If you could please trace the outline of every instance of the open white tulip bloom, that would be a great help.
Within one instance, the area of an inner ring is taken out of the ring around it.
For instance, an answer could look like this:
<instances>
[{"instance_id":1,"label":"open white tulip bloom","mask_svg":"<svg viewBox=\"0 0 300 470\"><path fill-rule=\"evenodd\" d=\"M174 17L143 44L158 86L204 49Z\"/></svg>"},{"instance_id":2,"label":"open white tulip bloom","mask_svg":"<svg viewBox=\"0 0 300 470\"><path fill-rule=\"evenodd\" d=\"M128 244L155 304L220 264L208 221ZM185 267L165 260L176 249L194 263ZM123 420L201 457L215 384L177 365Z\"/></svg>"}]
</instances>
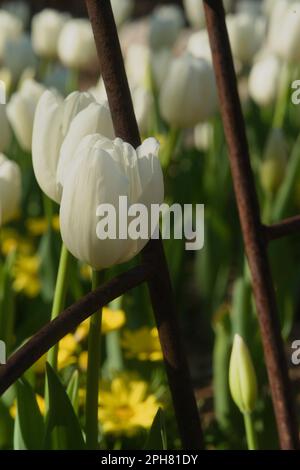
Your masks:
<instances>
[{"instance_id":1,"label":"open white tulip bloom","mask_svg":"<svg viewBox=\"0 0 300 470\"><path fill-rule=\"evenodd\" d=\"M17 215L21 198L22 189L21 178L21 172L18 165L14 162L8 159L2 154L0 154L0 226L13 219Z\"/></svg>"},{"instance_id":2,"label":"open white tulip bloom","mask_svg":"<svg viewBox=\"0 0 300 470\"><path fill-rule=\"evenodd\" d=\"M266 22L264 17L260 16L254 16L253 14L245 13L241 13L233 15L228 15L226 21L233 55L235 60L239 61L243 64L250 64L254 56L260 49L264 39L266 28Z\"/></svg>"},{"instance_id":3,"label":"open white tulip bloom","mask_svg":"<svg viewBox=\"0 0 300 470\"><path fill-rule=\"evenodd\" d=\"M298 62L300 59L300 50L299 46L300 38L300 3L297 1L279 0L274 6L271 14L268 40L270 48L282 59L291 62Z\"/></svg>"},{"instance_id":4,"label":"open white tulip bloom","mask_svg":"<svg viewBox=\"0 0 300 470\"><path fill-rule=\"evenodd\" d=\"M68 18L68 15L60 13L58 11L51 9L46 9L32 17L32 36L33 48L38 56L50 59L57 57L57 53L58 39L61 31Z\"/></svg>"},{"instance_id":5,"label":"open white tulip bloom","mask_svg":"<svg viewBox=\"0 0 300 470\"><path fill-rule=\"evenodd\" d=\"M61 196L61 189L57 184L57 168L62 145L64 139L67 135L73 120L83 110L89 110L87 116L92 115L93 123L89 120L83 123L85 129L93 129L99 120L97 113L94 109L91 113L89 106L96 106L93 96L89 93L85 93L75 92L71 94L64 100L56 93L47 90L40 99L36 110L34 124L32 150L33 166L36 178L40 187L46 195L59 204ZM77 143L72 149L73 154L76 146L79 142L77 138ZM72 129L72 137L78 138L74 134ZM96 110L100 113L98 106ZM82 122L81 118L77 123ZM75 129L78 129L76 122ZM72 142L69 142L72 147Z\"/></svg>"},{"instance_id":6,"label":"open white tulip bloom","mask_svg":"<svg viewBox=\"0 0 300 470\"><path fill-rule=\"evenodd\" d=\"M19 91L13 94L10 101L7 106L7 112L9 121L20 145L22 149L31 153L33 125L35 112L39 99L45 90L45 87L31 79L23 82L23 83Z\"/></svg>"},{"instance_id":7,"label":"open white tulip bloom","mask_svg":"<svg viewBox=\"0 0 300 470\"><path fill-rule=\"evenodd\" d=\"M203 0L183 0L186 15L190 23L194 28L201 29L205 27L205 16L203 4ZM226 12L230 10L232 4L232 0L223 0L224 7Z\"/></svg>"},{"instance_id":8,"label":"open white tulip bloom","mask_svg":"<svg viewBox=\"0 0 300 470\"><path fill-rule=\"evenodd\" d=\"M91 135L84 138L81 142L63 189L60 211L60 221L62 238L69 251L78 259L88 263L97 270L115 265L129 260L141 251L148 240L119 239L117 234L116 238L99 239L97 235L97 225L100 219L97 210L100 204L110 204L115 207L117 217L127 217L125 213L119 213L119 196L127 196L129 205L137 203L144 204L149 210L151 204L161 204L164 197L163 175L158 157L159 143L153 138L148 139L136 150L130 145L119 139L113 141L106 139L99 135Z\"/></svg>"},{"instance_id":9,"label":"open white tulip bloom","mask_svg":"<svg viewBox=\"0 0 300 470\"><path fill-rule=\"evenodd\" d=\"M275 100L278 92L281 63L277 56L273 54L268 54L257 61L253 66L249 76L249 92L251 97L258 105L265 106L272 104Z\"/></svg>"},{"instance_id":10,"label":"open white tulip bloom","mask_svg":"<svg viewBox=\"0 0 300 470\"><path fill-rule=\"evenodd\" d=\"M0 10L0 58L2 61L5 45L7 40L16 38L22 33L23 27L22 22L17 17L10 13L4 10Z\"/></svg>"},{"instance_id":11,"label":"open white tulip bloom","mask_svg":"<svg viewBox=\"0 0 300 470\"><path fill-rule=\"evenodd\" d=\"M37 59L32 48L30 36L26 34L22 34L16 38L8 39L5 44L3 56L3 65L9 69L11 73L13 82L16 83L19 79L26 68L35 68L37 64Z\"/></svg>"},{"instance_id":12,"label":"open white tulip bloom","mask_svg":"<svg viewBox=\"0 0 300 470\"><path fill-rule=\"evenodd\" d=\"M160 108L162 116L170 125L180 128L186 128L193 127L200 122L204 122L213 116L217 109L217 95L216 86L213 69L210 63L203 59L197 59L187 54L177 59L173 60L169 73L162 87L160 95Z\"/></svg>"},{"instance_id":13,"label":"open white tulip bloom","mask_svg":"<svg viewBox=\"0 0 300 470\"><path fill-rule=\"evenodd\" d=\"M130 16L133 10L134 6L134 1L132 0L111 0L111 3L114 15L115 20L117 27L120 27Z\"/></svg>"},{"instance_id":14,"label":"open white tulip bloom","mask_svg":"<svg viewBox=\"0 0 300 470\"><path fill-rule=\"evenodd\" d=\"M90 22L85 19L72 19L66 23L61 32L58 43L58 54L61 61L65 66L79 70L88 68L97 58L96 48L93 34Z\"/></svg>"},{"instance_id":15,"label":"open white tulip bloom","mask_svg":"<svg viewBox=\"0 0 300 470\"><path fill-rule=\"evenodd\" d=\"M184 18L182 12L180 8L174 5L166 6L157 7L154 11L150 19L150 27L149 36L150 46L154 49L167 48L171 48L174 44L178 36L180 31L184 25Z\"/></svg>"},{"instance_id":16,"label":"open white tulip bloom","mask_svg":"<svg viewBox=\"0 0 300 470\"><path fill-rule=\"evenodd\" d=\"M3 152L8 149L11 142L12 136L12 132L9 123L6 110L6 106L1 104L0 107L0 127L1 131L0 136L0 152Z\"/></svg>"}]
</instances>

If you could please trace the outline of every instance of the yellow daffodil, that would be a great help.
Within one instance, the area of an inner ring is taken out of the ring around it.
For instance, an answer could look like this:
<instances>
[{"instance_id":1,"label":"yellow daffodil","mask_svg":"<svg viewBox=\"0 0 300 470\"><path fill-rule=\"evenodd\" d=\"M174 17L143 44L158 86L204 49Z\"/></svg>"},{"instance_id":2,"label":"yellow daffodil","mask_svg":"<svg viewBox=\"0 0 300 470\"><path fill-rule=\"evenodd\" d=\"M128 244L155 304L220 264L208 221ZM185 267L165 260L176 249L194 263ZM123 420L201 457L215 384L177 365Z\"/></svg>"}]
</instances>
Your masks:
<instances>
[{"instance_id":1,"label":"yellow daffodil","mask_svg":"<svg viewBox=\"0 0 300 470\"><path fill-rule=\"evenodd\" d=\"M155 415L160 405L155 395L148 393L148 384L140 380L130 380L130 378L124 375L119 377L114 378L108 387L100 390L99 399L99 419L105 433L133 435L141 429L149 429L153 421Z\"/></svg>"},{"instance_id":2,"label":"yellow daffodil","mask_svg":"<svg viewBox=\"0 0 300 470\"><path fill-rule=\"evenodd\" d=\"M32 298L36 297L39 293L41 288L41 283L39 278L39 274L40 260L37 256L26 256L20 255L17 259L14 268L13 272L14 276L14 280L13 287L16 292L22 292L29 297Z\"/></svg>"},{"instance_id":3,"label":"yellow daffodil","mask_svg":"<svg viewBox=\"0 0 300 470\"><path fill-rule=\"evenodd\" d=\"M125 313L123 310L113 310L104 306L102 314L102 333L105 334L120 329L124 325L126 320ZM88 334L89 328L89 319L81 324L77 329L75 333L75 339L79 342L86 338Z\"/></svg>"},{"instance_id":4,"label":"yellow daffodil","mask_svg":"<svg viewBox=\"0 0 300 470\"><path fill-rule=\"evenodd\" d=\"M45 401L43 397L37 394L36 395L36 400L40 411L43 416L45 415ZM11 407L10 406L9 412L12 418L15 419L17 414L17 406L16 399Z\"/></svg>"},{"instance_id":5,"label":"yellow daffodil","mask_svg":"<svg viewBox=\"0 0 300 470\"><path fill-rule=\"evenodd\" d=\"M127 358L134 358L143 361L161 361L163 358L158 335L158 330L155 328L144 327L134 331L126 330L123 335L121 343L125 350L125 354Z\"/></svg>"}]
</instances>

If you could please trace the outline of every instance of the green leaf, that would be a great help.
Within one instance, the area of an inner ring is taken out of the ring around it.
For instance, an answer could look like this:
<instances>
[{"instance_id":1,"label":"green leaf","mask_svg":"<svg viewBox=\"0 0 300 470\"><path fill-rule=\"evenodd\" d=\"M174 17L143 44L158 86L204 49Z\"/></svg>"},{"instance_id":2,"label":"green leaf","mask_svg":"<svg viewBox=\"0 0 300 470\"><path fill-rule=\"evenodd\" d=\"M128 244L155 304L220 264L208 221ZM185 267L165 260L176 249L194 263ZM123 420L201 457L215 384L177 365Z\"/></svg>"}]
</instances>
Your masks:
<instances>
[{"instance_id":1,"label":"green leaf","mask_svg":"<svg viewBox=\"0 0 300 470\"><path fill-rule=\"evenodd\" d=\"M49 410L47 418L46 433L46 448L54 450L80 450L85 448L85 445L82 433L78 419L75 413L70 400L59 378L49 364L47 362L46 368L49 391Z\"/></svg>"},{"instance_id":2,"label":"green leaf","mask_svg":"<svg viewBox=\"0 0 300 470\"><path fill-rule=\"evenodd\" d=\"M57 242L54 231L50 228L43 236L41 240L38 252L39 256L41 260L40 272L42 283L42 291L41 291L44 301L53 301L53 294L55 287L57 272L58 258Z\"/></svg>"},{"instance_id":3,"label":"green leaf","mask_svg":"<svg viewBox=\"0 0 300 470\"><path fill-rule=\"evenodd\" d=\"M163 409L159 408L152 424L145 447L146 450L167 450L167 437L166 432L165 419Z\"/></svg>"},{"instance_id":4,"label":"green leaf","mask_svg":"<svg viewBox=\"0 0 300 470\"><path fill-rule=\"evenodd\" d=\"M25 379L23 379L18 381L17 386L17 417L15 421L14 436L14 450L43 450L44 434L45 430L43 418L40 412L33 389Z\"/></svg>"},{"instance_id":5,"label":"green leaf","mask_svg":"<svg viewBox=\"0 0 300 470\"><path fill-rule=\"evenodd\" d=\"M75 370L69 382L67 389L67 393L73 407L76 414L78 413L79 399L78 391L79 387L79 377L78 370Z\"/></svg>"}]
</instances>

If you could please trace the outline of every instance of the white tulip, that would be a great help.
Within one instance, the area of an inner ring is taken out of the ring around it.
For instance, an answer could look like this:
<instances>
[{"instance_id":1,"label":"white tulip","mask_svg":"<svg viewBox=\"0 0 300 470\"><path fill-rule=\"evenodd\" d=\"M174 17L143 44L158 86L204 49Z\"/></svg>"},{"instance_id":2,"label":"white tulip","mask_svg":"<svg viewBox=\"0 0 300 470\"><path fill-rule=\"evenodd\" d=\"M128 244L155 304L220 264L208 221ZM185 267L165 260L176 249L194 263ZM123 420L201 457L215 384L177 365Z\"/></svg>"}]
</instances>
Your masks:
<instances>
[{"instance_id":1,"label":"white tulip","mask_svg":"<svg viewBox=\"0 0 300 470\"><path fill-rule=\"evenodd\" d=\"M194 138L195 146L198 150L202 151L206 151L209 149L212 142L213 136L213 128L211 124L211 123L206 122L208 123L201 123L196 125L194 129Z\"/></svg>"},{"instance_id":2,"label":"white tulip","mask_svg":"<svg viewBox=\"0 0 300 470\"><path fill-rule=\"evenodd\" d=\"M255 62L249 76L249 93L252 99L260 106L267 106L271 104L275 101L278 92L281 64L279 59L273 54L269 54Z\"/></svg>"},{"instance_id":3,"label":"white tulip","mask_svg":"<svg viewBox=\"0 0 300 470\"><path fill-rule=\"evenodd\" d=\"M125 64L129 82L131 87L149 87L150 71L152 74L155 86L159 89L164 81L166 77L172 58L170 49L163 48L158 50L152 51L147 46L139 44L132 44L127 51Z\"/></svg>"},{"instance_id":4,"label":"white tulip","mask_svg":"<svg viewBox=\"0 0 300 470\"><path fill-rule=\"evenodd\" d=\"M6 106L4 104L0 104L0 127L1 131L0 136L0 152L2 152L8 150L12 137L12 132L9 123L6 110Z\"/></svg>"},{"instance_id":5,"label":"white tulip","mask_svg":"<svg viewBox=\"0 0 300 470\"><path fill-rule=\"evenodd\" d=\"M251 14L255 16L260 15L262 12L262 6L260 0L259 2L251 0L241 0L241 1L237 3L237 12L240 13L244 13Z\"/></svg>"},{"instance_id":6,"label":"white tulip","mask_svg":"<svg viewBox=\"0 0 300 470\"><path fill-rule=\"evenodd\" d=\"M15 83L18 81L23 72L27 68L35 68L37 64L37 60L32 47L30 38L28 34L24 34L15 38L7 40L4 48L3 59L3 63L5 67L9 69L12 75L12 78Z\"/></svg>"},{"instance_id":7,"label":"white tulip","mask_svg":"<svg viewBox=\"0 0 300 470\"><path fill-rule=\"evenodd\" d=\"M114 15L115 20L117 27L120 27L130 16L132 12L134 7L134 3L133 0L111 0L111 3Z\"/></svg>"},{"instance_id":8,"label":"white tulip","mask_svg":"<svg viewBox=\"0 0 300 470\"><path fill-rule=\"evenodd\" d=\"M193 127L200 122L206 121L216 112L217 106L217 95L214 74L211 64L203 59L197 59L187 54L179 58L174 59L170 68L169 73L162 87L160 95L160 108L163 118L172 126L183 128Z\"/></svg>"},{"instance_id":9,"label":"white tulip","mask_svg":"<svg viewBox=\"0 0 300 470\"><path fill-rule=\"evenodd\" d=\"M128 206L137 203L144 204L149 210L151 204L161 204L164 196L163 177L158 157L159 143L153 138L148 139L136 150L130 145L119 139L111 142L99 135L92 135L84 138L79 146L74 165L71 169L63 190L60 212L60 222L62 238L69 251L78 259L88 263L95 269L106 268L129 260L141 251L148 240L119 239L118 233L116 239L108 238L104 240L97 238L97 225L99 221L96 211L100 204L110 204L115 207L117 218L127 216L119 211L119 197L124 196L128 198Z\"/></svg>"},{"instance_id":10,"label":"white tulip","mask_svg":"<svg viewBox=\"0 0 300 470\"><path fill-rule=\"evenodd\" d=\"M154 11L150 19L150 27L149 36L150 46L154 49L167 48L171 48L174 44L178 36L180 31L184 25L184 19L182 11L180 8L174 5L166 6L157 7Z\"/></svg>"},{"instance_id":11,"label":"white tulip","mask_svg":"<svg viewBox=\"0 0 300 470\"><path fill-rule=\"evenodd\" d=\"M201 29L205 27L205 16L203 4L203 0L184 0L184 6L187 17L190 23L194 28ZM232 4L232 0L223 0L224 7L226 12L230 10Z\"/></svg>"},{"instance_id":12,"label":"white tulip","mask_svg":"<svg viewBox=\"0 0 300 470\"><path fill-rule=\"evenodd\" d=\"M270 25L269 29L268 42L271 49L274 52L281 58L290 62L298 62L300 59L300 49L299 45L300 39L300 3L295 1L279 0L273 8L270 20Z\"/></svg>"},{"instance_id":13,"label":"white tulip","mask_svg":"<svg viewBox=\"0 0 300 470\"><path fill-rule=\"evenodd\" d=\"M154 103L153 94L148 90L143 87L134 87L131 91L134 109L136 118L139 128L140 134L145 135L149 132L150 128L151 120L151 116L153 116L153 112Z\"/></svg>"},{"instance_id":14,"label":"white tulip","mask_svg":"<svg viewBox=\"0 0 300 470\"><path fill-rule=\"evenodd\" d=\"M7 40L16 38L22 33L23 27L22 22L15 16L3 10L0 10L0 58L2 61L5 45Z\"/></svg>"},{"instance_id":15,"label":"white tulip","mask_svg":"<svg viewBox=\"0 0 300 470\"><path fill-rule=\"evenodd\" d=\"M58 189L61 196L61 192L69 173L69 168L74 162L74 156L81 140L87 135L96 134L100 134L112 140L115 136L110 110L107 101L101 104L93 102L76 115L70 124L69 129L62 144L57 169L57 177Z\"/></svg>"},{"instance_id":16,"label":"white tulip","mask_svg":"<svg viewBox=\"0 0 300 470\"><path fill-rule=\"evenodd\" d=\"M9 121L19 143L23 150L31 153L33 125L34 116L37 104L45 89L42 85L31 79L30 79L23 82L20 90L13 94L7 106L7 112Z\"/></svg>"},{"instance_id":17,"label":"white tulip","mask_svg":"<svg viewBox=\"0 0 300 470\"><path fill-rule=\"evenodd\" d=\"M21 199L22 186L21 183L21 172L18 165L14 162L8 159L2 154L0 154L0 226L8 222L12 219L17 215Z\"/></svg>"},{"instance_id":18,"label":"white tulip","mask_svg":"<svg viewBox=\"0 0 300 470\"><path fill-rule=\"evenodd\" d=\"M247 13L241 13L233 15L228 15L226 20L232 51L234 58L244 64L250 64L254 56L258 51L260 49L265 36L266 24L265 18Z\"/></svg>"},{"instance_id":19,"label":"white tulip","mask_svg":"<svg viewBox=\"0 0 300 470\"><path fill-rule=\"evenodd\" d=\"M59 94L46 90L40 99L35 113L32 146L32 155L34 172L39 185L45 194L53 200L58 203L60 202L60 192L57 186L56 179L57 168L61 146L72 121L77 114L91 104L94 100L92 96L88 93L83 93L75 92L71 94L64 100Z\"/></svg>"},{"instance_id":20,"label":"white tulip","mask_svg":"<svg viewBox=\"0 0 300 470\"><path fill-rule=\"evenodd\" d=\"M195 57L200 58L206 59L207 61L212 62L212 57L209 40L207 30L201 30L192 34L188 41L187 47L187 51Z\"/></svg>"},{"instance_id":21,"label":"white tulip","mask_svg":"<svg viewBox=\"0 0 300 470\"><path fill-rule=\"evenodd\" d=\"M30 8L28 4L24 1L10 1L8 2L4 2L1 6L1 8L5 10L19 19L22 23L25 28L28 24L30 16Z\"/></svg>"},{"instance_id":22,"label":"white tulip","mask_svg":"<svg viewBox=\"0 0 300 470\"><path fill-rule=\"evenodd\" d=\"M56 58L57 56L58 39L61 31L68 18L68 15L60 13L58 11L50 9L45 9L33 17L32 24L32 37L33 47L37 55L46 58Z\"/></svg>"},{"instance_id":23,"label":"white tulip","mask_svg":"<svg viewBox=\"0 0 300 470\"><path fill-rule=\"evenodd\" d=\"M67 22L63 28L60 35L58 45L58 52L60 60L65 66L77 69L86 69L97 60L97 53L93 34L90 22L85 19L72 19Z\"/></svg>"}]
</instances>

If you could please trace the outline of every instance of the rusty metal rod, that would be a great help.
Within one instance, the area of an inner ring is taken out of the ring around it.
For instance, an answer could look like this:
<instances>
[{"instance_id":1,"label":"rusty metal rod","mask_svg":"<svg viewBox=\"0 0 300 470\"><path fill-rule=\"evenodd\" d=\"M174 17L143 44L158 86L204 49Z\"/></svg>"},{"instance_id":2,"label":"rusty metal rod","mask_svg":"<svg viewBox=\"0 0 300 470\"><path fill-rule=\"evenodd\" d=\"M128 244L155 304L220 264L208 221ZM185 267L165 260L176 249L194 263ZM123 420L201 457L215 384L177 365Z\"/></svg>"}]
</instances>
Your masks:
<instances>
[{"instance_id":1,"label":"rusty metal rod","mask_svg":"<svg viewBox=\"0 0 300 470\"><path fill-rule=\"evenodd\" d=\"M237 83L225 19L223 2L219 0L204 0L205 13L218 89L221 112L228 148L232 175L246 252L252 277L252 281L263 345L266 364L281 447L283 449L293 449L298 448L299 441L297 423L288 371L280 329L275 295L265 242L265 233L260 218L260 210L255 187L254 177L251 169L248 145L245 128L245 124L238 93Z\"/></svg>"},{"instance_id":2,"label":"rusty metal rod","mask_svg":"<svg viewBox=\"0 0 300 470\"><path fill-rule=\"evenodd\" d=\"M288 218L269 226L265 226L265 235L268 242L287 236L295 234L300 233L300 216L293 216L295 217Z\"/></svg>"},{"instance_id":3,"label":"rusty metal rod","mask_svg":"<svg viewBox=\"0 0 300 470\"><path fill-rule=\"evenodd\" d=\"M143 252L143 259L152 264L156 273L148 284L155 317L157 325L176 417L180 434L184 448L195 449L203 449L203 438L199 414L197 407L185 354L183 349L169 273L161 240L151 240ZM133 107L116 27L110 1L106 0L85 0L93 29L99 58L101 71L107 93L115 130L117 136L132 144L135 148L140 145L141 141Z\"/></svg>"},{"instance_id":4,"label":"rusty metal rod","mask_svg":"<svg viewBox=\"0 0 300 470\"><path fill-rule=\"evenodd\" d=\"M26 343L21 347L10 357L5 365L0 366L0 396L29 368L52 347L66 335L77 327L82 322L90 316L97 310L125 293L129 290L143 283L153 275L153 268L149 265L140 265L116 277L94 291L90 293L64 311L54 320L43 327Z\"/></svg>"}]
</instances>

